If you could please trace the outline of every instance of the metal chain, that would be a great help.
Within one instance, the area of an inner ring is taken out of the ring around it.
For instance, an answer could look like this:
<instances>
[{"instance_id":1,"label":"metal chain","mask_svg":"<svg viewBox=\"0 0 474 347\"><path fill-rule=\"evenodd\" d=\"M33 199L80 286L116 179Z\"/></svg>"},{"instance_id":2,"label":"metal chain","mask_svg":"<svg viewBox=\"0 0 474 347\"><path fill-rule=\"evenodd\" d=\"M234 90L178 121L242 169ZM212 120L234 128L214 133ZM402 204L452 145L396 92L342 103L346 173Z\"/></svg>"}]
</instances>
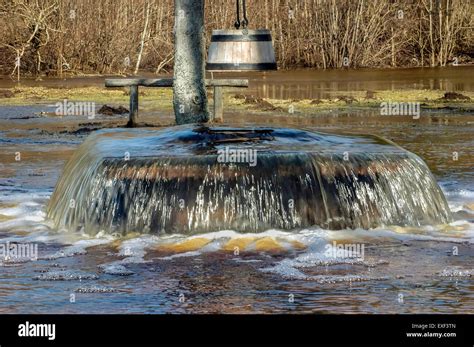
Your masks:
<instances>
[{"instance_id":1,"label":"metal chain","mask_svg":"<svg viewBox=\"0 0 474 347\"><path fill-rule=\"evenodd\" d=\"M248 25L249 22L247 17L246 8L246 0L242 0L243 2L243 18L244 18L242 22L242 25L244 29L246 29Z\"/></svg>"},{"instance_id":2,"label":"metal chain","mask_svg":"<svg viewBox=\"0 0 474 347\"><path fill-rule=\"evenodd\" d=\"M249 21L247 17L246 4L246 0L242 0L243 15L243 19L241 22L240 17L240 0L236 0L236 8L237 18L235 24L234 22L234 27L239 30L242 24L243 29L246 29L248 25Z\"/></svg>"},{"instance_id":3,"label":"metal chain","mask_svg":"<svg viewBox=\"0 0 474 347\"><path fill-rule=\"evenodd\" d=\"M241 25L240 18L240 0L236 0L236 8L237 18L235 24L234 22L234 27L237 29L239 29Z\"/></svg>"}]
</instances>

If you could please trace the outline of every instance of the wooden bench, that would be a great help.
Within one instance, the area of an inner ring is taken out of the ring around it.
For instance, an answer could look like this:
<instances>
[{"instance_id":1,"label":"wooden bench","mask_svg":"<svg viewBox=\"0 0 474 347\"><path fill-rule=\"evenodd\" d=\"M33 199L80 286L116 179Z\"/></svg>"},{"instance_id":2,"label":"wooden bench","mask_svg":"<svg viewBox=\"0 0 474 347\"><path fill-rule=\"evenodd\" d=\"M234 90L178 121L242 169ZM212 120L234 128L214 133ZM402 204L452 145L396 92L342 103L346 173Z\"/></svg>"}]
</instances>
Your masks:
<instances>
[{"instance_id":1,"label":"wooden bench","mask_svg":"<svg viewBox=\"0 0 474 347\"><path fill-rule=\"evenodd\" d=\"M173 87L173 79L154 79L132 78L123 78L119 79L105 79L105 87L130 87L130 113L129 126L136 126L138 119L138 112L139 86L148 87ZM213 96L214 101L213 110L213 120L219 121L223 121L223 111L224 107L223 100L223 88L228 87L247 88L249 83L247 79L206 79L206 86L215 88Z\"/></svg>"}]
</instances>

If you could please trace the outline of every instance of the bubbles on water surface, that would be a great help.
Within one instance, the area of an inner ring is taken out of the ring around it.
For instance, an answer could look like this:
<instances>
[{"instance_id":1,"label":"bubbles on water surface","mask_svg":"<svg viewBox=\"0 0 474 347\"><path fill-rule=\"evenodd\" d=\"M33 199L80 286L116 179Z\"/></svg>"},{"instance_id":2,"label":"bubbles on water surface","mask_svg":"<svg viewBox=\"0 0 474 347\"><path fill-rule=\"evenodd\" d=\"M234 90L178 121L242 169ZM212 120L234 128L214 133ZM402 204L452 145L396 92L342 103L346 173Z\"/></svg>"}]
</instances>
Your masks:
<instances>
[{"instance_id":1,"label":"bubbles on water surface","mask_svg":"<svg viewBox=\"0 0 474 347\"><path fill-rule=\"evenodd\" d=\"M438 274L440 277L451 277L449 278L463 277L467 278L474 277L474 269L466 269L460 266L456 266L454 267L449 267L442 270L443 271Z\"/></svg>"},{"instance_id":2,"label":"bubbles on water surface","mask_svg":"<svg viewBox=\"0 0 474 347\"><path fill-rule=\"evenodd\" d=\"M76 293L89 293L87 294L96 293L116 293L124 291L119 289L103 286L97 285L93 285L91 286L82 286L76 289L75 290Z\"/></svg>"},{"instance_id":3,"label":"bubbles on water surface","mask_svg":"<svg viewBox=\"0 0 474 347\"><path fill-rule=\"evenodd\" d=\"M92 280L96 280L100 277L98 275L93 273L89 273L77 270L60 270L56 271L49 271L41 274L32 278L35 280L44 281L73 281Z\"/></svg>"}]
</instances>

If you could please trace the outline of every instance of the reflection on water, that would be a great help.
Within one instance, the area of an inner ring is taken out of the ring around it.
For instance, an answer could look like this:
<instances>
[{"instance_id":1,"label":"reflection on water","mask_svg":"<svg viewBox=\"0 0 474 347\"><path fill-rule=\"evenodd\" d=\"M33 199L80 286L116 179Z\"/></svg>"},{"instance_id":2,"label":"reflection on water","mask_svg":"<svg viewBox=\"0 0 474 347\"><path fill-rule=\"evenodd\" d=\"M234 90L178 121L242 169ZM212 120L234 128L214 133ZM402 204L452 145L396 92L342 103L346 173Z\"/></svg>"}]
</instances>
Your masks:
<instances>
[{"instance_id":1,"label":"reflection on water","mask_svg":"<svg viewBox=\"0 0 474 347\"><path fill-rule=\"evenodd\" d=\"M259 97L275 99L317 99L333 97L335 93L343 93L355 91L411 89L423 89L453 91L474 91L474 80L465 77L473 74L474 67L464 67L432 68L395 69L377 70L370 69L350 70L315 70L281 71L274 73L249 73L244 76L250 80L250 86L248 92ZM226 73L221 76L228 76Z\"/></svg>"},{"instance_id":2,"label":"reflection on water","mask_svg":"<svg viewBox=\"0 0 474 347\"><path fill-rule=\"evenodd\" d=\"M423 89L451 91L474 91L474 80L468 77L473 74L474 66L451 66L453 67L435 68L383 69L333 70L299 70L267 72L223 73L213 73L214 78L248 78L250 82L248 92L259 97L277 99L314 99L327 98L337 92L341 93L355 91L409 89ZM42 81L24 79L21 85L30 86L43 86L59 88L68 88L94 86L104 87L104 77L76 77L71 79L53 78L46 78ZM0 78L0 88L11 88L16 84L8 77ZM159 76L148 73L142 73L141 76L151 78L162 78L171 76Z\"/></svg>"}]
</instances>

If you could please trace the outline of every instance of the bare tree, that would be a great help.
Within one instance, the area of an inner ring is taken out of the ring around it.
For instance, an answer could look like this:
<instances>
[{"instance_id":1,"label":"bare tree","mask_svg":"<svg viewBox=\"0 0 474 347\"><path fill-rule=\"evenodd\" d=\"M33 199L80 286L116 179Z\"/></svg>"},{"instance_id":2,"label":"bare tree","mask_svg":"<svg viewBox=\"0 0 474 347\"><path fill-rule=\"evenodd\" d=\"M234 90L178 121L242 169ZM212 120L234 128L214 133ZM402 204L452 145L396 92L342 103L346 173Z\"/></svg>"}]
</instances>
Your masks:
<instances>
[{"instance_id":1,"label":"bare tree","mask_svg":"<svg viewBox=\"0 0 474 347\"><path fill-rule=\"evenodd\" d=\"M143 31L141 37L140 43L140 47L135 68L134 73L135 74L137 74L139 70L140 64L142 57L144 47L147 35L148 35L148 28L150 16L150 2L147 2L146 7L145 21Z\"/></svg>"},{"instance_id":2,"label":"bare tree","mask_svg":"<svg viewBox=\"0 0 474 347\"><path fill-rule=\"evenodd\" d=\"M304 67L327 68L446 65L456 57L472 55L474 11L474 2L466 0L260 0L248 2L250 28L271 28L279 67L284 68ZM141 68L159 73L172 71L174 57L173 46L174 0L2 0L0 4L0 73L18 73L17 62L21 61L21 73L37 74L41 72L62 74L64 69L70 73L138 73ZM208 41L211 29L232 28L235 20L235 1L213 0L205 3L205 27Z\"/></svg>"},{"instance_id":3,"label":"bare tree","mask_svg":"<svg viewBox=\"0 0 474 347\"><path fill-rule=\"evenodd\" d=\"M8 23L10 30L17 31L15 27L19 25L21 29L21 33L13 38L13 42L1 42L0 45L9 48L15 52L15 65L10 75L17 73L17 81L20 82L21 72L21 61L27 49L32 48L37 59L35 67L35 72L39 75L41 60L40 48L46 45L49 41L49 33L51 28L48 22L49 18L58 8L58 1L52 1L48 2L36 0L32 2L21 0L0 5L0 12L10 15Z\"/></svg>"}]
</instances>

